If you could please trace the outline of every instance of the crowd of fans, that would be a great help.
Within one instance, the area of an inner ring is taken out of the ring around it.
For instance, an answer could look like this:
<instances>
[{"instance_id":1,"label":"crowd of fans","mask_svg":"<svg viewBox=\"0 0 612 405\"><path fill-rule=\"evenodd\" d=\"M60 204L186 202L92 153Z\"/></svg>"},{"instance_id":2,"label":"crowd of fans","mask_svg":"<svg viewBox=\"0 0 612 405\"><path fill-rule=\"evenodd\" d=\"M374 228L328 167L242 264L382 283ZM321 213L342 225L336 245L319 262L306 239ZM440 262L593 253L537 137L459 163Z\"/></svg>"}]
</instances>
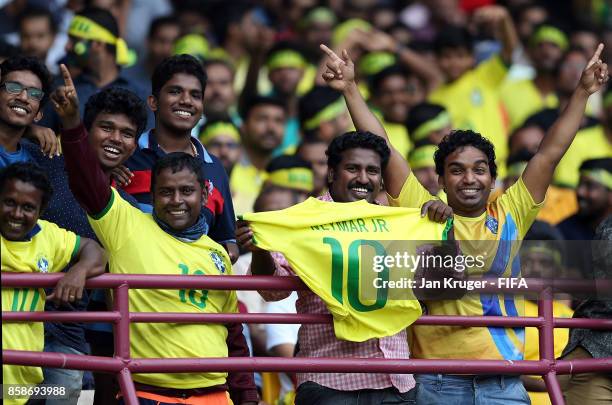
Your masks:
<instances>
[{"instance_id":1,"label":"crowd of fans","mask_svg":"<svg viewBox=\"0 0 612 405\"><path fill-rule=\"evenodd\" d=\"M299 275L291 255L261 249L254 239L253 225L242 215L287 209L314 197L324 202L348 203L363 200L377 206L419 208L431 221L452 224L454 239L494 243L487 266L504 276L612 278L612 247L609 243L592 250L591 240L612 240L612 92L606 62L612 60L612 6L606 1L490 0L232 0L17 0L0 2L0 223L3 272L66 272L53 290L2 288L2 311L66 311L107 310L113 298L101 290L84 290L85 279L105 273ZM543 379L534 376L421 374L293 373L193 373L134 374L139 403L244 404L327 404L549 403ZM137 323L130 326L132 357L214 357L239 356L484 359L539 359L536 329L412 326L396 334L359 342L338 339L332 325L190 325ZM131 312L211 312L330 313L317 291L281 292L190 290L133 290L130 294ZM3 349L113 356L114 349L110 323L3 323ZM114 375L76 370L3 365L3 384L52 384L68 387L71 397L47 404L76 404L81 390L95 389L94 404L122 403ZM555 330L555 357L569 359L612 357L612 332ZM513 299L444 300L422 297L424 312L434 315L517 316ZM568 404L598 404L612 401L611 374L587 373L559 378ZM581 300L554 300L555 317L611 318L612 300ZM501 248L504 241L528 241L520 252ZM481 254L484 244L461 244L464 253ZM537 316L537 303L525 300L524 316ZM8 404L40 403L27 398L3 400Z\"/></svg>"}]
</instances>

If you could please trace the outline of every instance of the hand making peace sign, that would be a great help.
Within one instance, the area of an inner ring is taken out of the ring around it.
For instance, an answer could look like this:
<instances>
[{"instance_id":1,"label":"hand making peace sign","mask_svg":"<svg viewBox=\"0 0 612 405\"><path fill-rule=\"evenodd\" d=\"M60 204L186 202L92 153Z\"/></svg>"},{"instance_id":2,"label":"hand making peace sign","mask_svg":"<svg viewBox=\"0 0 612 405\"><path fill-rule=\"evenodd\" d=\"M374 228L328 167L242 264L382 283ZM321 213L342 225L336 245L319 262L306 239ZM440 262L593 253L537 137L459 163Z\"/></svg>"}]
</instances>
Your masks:
<instances>
[{"instance_id":1,"label":"hand making peace sign","mask_svg":"<svg viewBox=\"0 0 612 405\"><path fill-rule=\"evenodd\" d=\"M333 51L325 45L321 44L320 49L325 52L328 56L326 63L327 70L321 75L331 88L337 91L344 91L350 85L354 84L355 74L354 64L346 50L342 50L342 59Z\"/></svg>"},{"instance_id":2,"label":"hand making peace sign","mask_svg":"<svg viewBox=\"0 0 612 405\"><path fill-rule=\"evenodd\" d=\"M57 88L50 96L55 110L60 117L64 129L69 129L77 127L80 123L79 106L79 102L76 90L71 76L67 68L63 63L60 67L64 81L64 85Z\"/></svg>"}]
</instances>

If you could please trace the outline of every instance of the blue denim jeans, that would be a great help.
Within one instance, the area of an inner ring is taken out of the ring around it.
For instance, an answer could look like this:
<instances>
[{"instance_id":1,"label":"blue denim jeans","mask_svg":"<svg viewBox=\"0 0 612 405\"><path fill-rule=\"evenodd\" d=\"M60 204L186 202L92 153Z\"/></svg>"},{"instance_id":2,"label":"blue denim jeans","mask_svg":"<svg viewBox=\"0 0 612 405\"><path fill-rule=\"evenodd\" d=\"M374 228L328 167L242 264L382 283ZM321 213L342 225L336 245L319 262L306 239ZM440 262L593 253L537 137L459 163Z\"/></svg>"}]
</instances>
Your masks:
<instances>
[{"instance_id":1,"label":"blue denim jeans","mask_svg":"<svg viewBox=\"0 0 612 405\"><path fill-rule=\"evenodd\" d=\"M68 394L67 398L61 399L47 399L46 405L76 405L81 391L84 371L80 370L75 370L55 368L43 368L44 379L43 383L57 385L65 387ZM72 354L86 354L64 344L52 335L46 335L45 340L44 352L54 352Z\"/></svg>"},{"instance_id":2,"label":"blue denim jeans","mask_svg":"<svg viewBox=\"0 0 612 405\"><path fill-rule=\"evenodd\" d=\"M415 405L415 389L411 390L405 393L401 393L395 388L390 388L379 390L369 389L353 391L341 391L329 388L310 381L300 384L296 392L295 405Z\"/></svg>"},{"instance_id":3,"label":"blue denim jeans","mask_svg":"<svg viewBox=\"0 0 612 405\"><path fill-rule=\"evenodd\" d=\"M466 405L527 405L531 403L528 395L519 377L499 375L487 376L468 376L433 374L420 374L414 376L417 383L417 392L416 397L418 405L435 405L439 404Z\"/></svg>"}]
</instances>

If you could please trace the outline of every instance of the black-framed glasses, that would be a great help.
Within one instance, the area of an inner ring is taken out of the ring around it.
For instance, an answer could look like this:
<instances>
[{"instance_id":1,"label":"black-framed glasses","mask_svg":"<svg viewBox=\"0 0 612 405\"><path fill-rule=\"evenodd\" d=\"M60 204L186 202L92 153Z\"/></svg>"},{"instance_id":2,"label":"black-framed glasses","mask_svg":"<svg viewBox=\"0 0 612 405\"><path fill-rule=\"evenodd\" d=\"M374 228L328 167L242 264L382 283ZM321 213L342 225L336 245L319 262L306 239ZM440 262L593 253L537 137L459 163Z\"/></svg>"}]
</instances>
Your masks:
<instances>
[{"instance_id":1,"label":"black-framed glasses","mask_svg":"<svg viewBox=\"0 0 612 405\"><path fill-rule=\"evenodd\" d=\"M38 101L42 100L44 96L44 90L34 87L24 87L21 83L12 81L6 81L0 85L0 87L4 87L7 92L11 94L20 94L25 89L28 98Z\"/></svg>"}]
</instances>

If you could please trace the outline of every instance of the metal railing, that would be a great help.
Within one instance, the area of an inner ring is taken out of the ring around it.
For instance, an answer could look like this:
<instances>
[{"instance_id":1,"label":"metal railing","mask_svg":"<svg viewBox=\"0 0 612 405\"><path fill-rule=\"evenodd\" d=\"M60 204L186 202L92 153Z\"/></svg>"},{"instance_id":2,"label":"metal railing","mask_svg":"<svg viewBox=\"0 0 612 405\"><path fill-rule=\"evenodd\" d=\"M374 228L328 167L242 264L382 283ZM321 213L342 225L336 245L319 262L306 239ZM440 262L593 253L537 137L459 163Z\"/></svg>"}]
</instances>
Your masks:
<instances>
[{"instance_id":1,"label":"metal railing","mask_svg":"<svg viewBox=\"0 0 612 405\"><path fill-rule=\"evenodd\" d=\"M287 372L348 372L398 374L405 373L510 374L543 375L553 405L561 405L565 402L555 375L591 372L612 373L612 358L564 360L555 360L553 328L580 328L612 330L612 319L579 319L553 318L552 292L557 290L570 291L612 291L612 281L530 280L527 289L508 288L496 289L489 287L480 290L487 292L539 292L538 317L470 316L420 316L415 325L443 325L515 327L538 327L540 360L485 360L318 358L314 359L253 357L243 358L183 358L177 359L131 358L129 328L130 322L161 323L290 323L311 324L332 322L331 315L312 314L236 314L172 313L134 313L129 311L129 289L174 289L191 288L221 290L303 290L308 288L296 277L133 275L106 274L87 281L87 289L114 289L113 310L104 312L2 312L2 322L113 322L115 354L113 358L96 356L11 350L2 350L2 359L4 364L85 370L117 374L122 395L127 405L138 405L132 373L221 372L252 371ZM2 272L1 287L24 287L45 288L54 287L63 274L27 274Z\"/></svg>"}]
</instances>

